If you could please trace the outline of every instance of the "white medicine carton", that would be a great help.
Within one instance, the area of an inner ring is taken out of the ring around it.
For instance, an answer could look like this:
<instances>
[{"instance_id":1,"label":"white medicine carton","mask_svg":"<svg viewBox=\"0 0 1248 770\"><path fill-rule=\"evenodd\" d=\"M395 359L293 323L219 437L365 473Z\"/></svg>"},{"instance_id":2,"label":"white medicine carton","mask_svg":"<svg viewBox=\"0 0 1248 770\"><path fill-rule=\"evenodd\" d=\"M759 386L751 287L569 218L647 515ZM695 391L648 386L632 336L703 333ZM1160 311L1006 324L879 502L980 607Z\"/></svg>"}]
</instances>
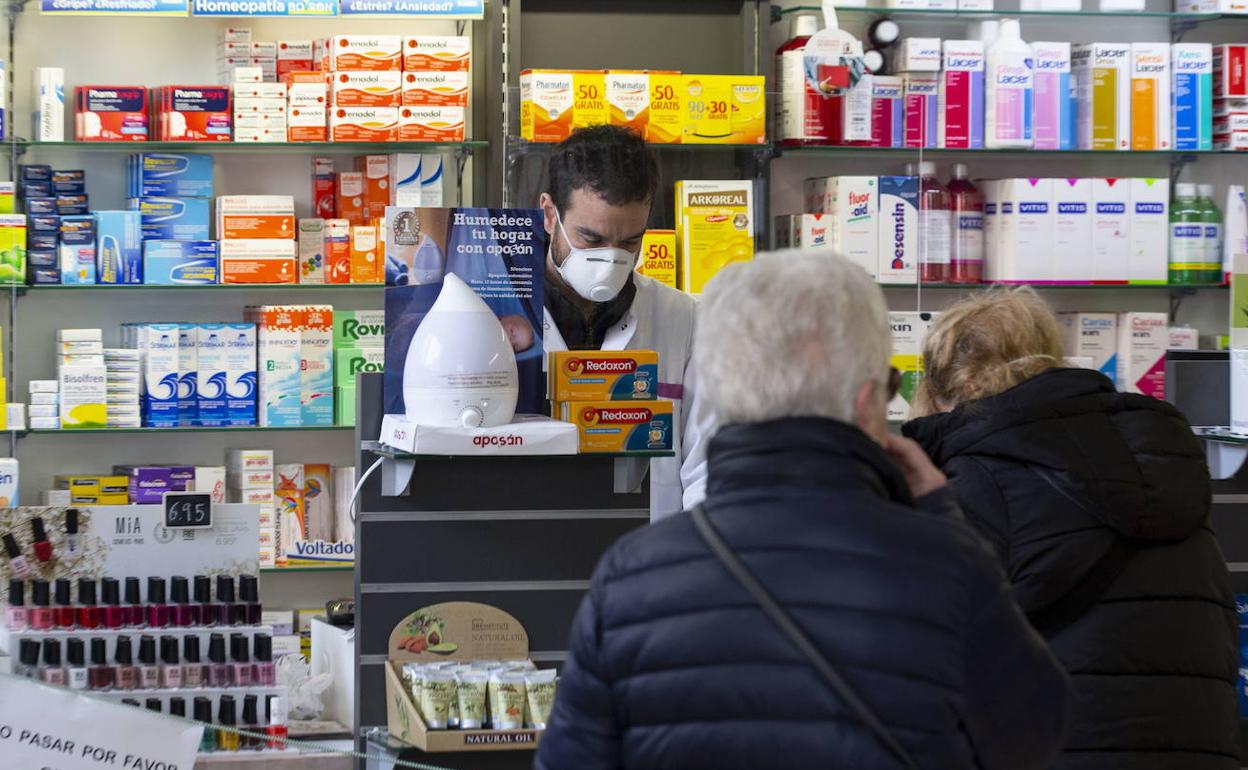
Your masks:
<instances>
[{"instance_id":1,"label":"white medicine carton","mask_svg":"<svg viewBox=\"0 0 1248 770\"><path fill-rule=\"evenodd\" d=\"M1059 313L1058 318L1063 330L1063 344L1066 355L1070 358L1087 358L1090 362L1086 368L1097 370L1116 383L1118 362L1117 357L1118 336L1117 331L1117 315L1113 313L1076 313Z\"/></svg>"},{"instance_id":2,"label":"white medicine carton","mask_svg":"<svg viewBox=\"0 0 1248 770\"><path fill-rule=\"evenodd\" d=\"M1053 180L1053 280L1063 282L1088 283L1094 279L1093 262L1089 257L1093 226L1093 187L1091 179L1074 179L1060 178Z\"/></svg>"},{"instance_id":3,"label":"white medicine carton","mask_svg":"<svg viewBox=\"0 0 1248 770\"><path fill-rule=\"evenodd\" d=\"M996 252L997 272L994 280L1009 283L1047 282L1053 280L1053 218L1052 214L1053 186L1051 179L1017 178L1001 180L999 189L1000 201L996 235L999 244Z\"/></svg>"},{"instance_id":4,"label":"white medicine carton","mask_svg":"<svg viewBox=\"0 0 1248 770\"><path fill-rule=\"evenodd\" d=\"M1168 223L1170 188L1169 179L1135 178L1130 180L1131 202L1129 225L1130 243L1128 278L1131 283L1150 284L1165 284L1168 280Z\"/></svg>"},{"instance_id":5,"label":"white medicine carton","mask_svg":"<svg viewBox=\"0 0 1248 770\"><path fill-rule=\"evenodd\" d=\"M1160 399L1165 398L1165 366L1166 352L1169 347L1169 319L1167 313L1142 312L1121 313L1118 323L1118 386L1123 392L1141 394Z\"/></svg>"},{"instance_id":6,"label":"white medicine carton","mask_svg":"<svg viewBox=\"0 0 1248 770\"><path fill-rule=\"evenodd\" d=\"M1093 277L1095 281L1116 282L1127 282L1130 272L1130 209L1131 187L1129 180L1118 178L1092 178L1094 210L1092 247Z\"/></svg>"}]
</instances>

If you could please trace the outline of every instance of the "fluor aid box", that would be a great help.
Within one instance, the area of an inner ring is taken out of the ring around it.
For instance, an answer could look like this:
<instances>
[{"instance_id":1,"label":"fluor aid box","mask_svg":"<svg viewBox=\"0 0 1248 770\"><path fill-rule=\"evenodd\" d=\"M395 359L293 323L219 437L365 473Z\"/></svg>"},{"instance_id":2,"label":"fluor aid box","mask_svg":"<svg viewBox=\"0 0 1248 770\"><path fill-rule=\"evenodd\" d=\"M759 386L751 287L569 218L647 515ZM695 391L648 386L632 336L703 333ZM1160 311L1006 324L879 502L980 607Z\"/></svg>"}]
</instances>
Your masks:
<instances>
[{"instance_id":1,"label":"fluor aid box","mask_svg":"<svg viewBox=\"0 0 1248 770\"><path fill-rule=\"evenodd\" d=\"M658 398L659 380L659 357L656 352L643 350L624 350L620 351L566 351L550 353L548 365L548 397L551 403L581 401L619 401L652 400Z\"/></svg>"},{"instance_id":2,"label":"fluor aid box","mask_svg":"<svg viewBox=\"0 0 1248 770\"><path fill-rule=\"evenodd\" d=\"M1077 144L1080 149L1127 150L1131 145L1131 45L1124 43L1080 43L1072 46L1072 70L1076 82L1078 103L1078 129Z\"/></svg>"},{"instance_id":3,"label":"fluor aid box","mask_svg":"<svg viewBox=\"0 0 1248 770\"><path fill-rule=\"evenodd\" d=\"M1160 399L1165 398L1165 359L1169 344L1169 322L1168 313L1133 312L1120 314L1118 321L1118 388L1124 392L1141 394Z\"/></svg>"},{"instance_id":4,"label":"fluor aid box","mask_svg":"<svg viewBox=\"0 0 1248 770\"><path fill-rule=\"evenodd\" d=\"M671 451L673 447L673 405L670 401L656 400L633 403L613 401L564 402L559 405L559 419L575 424L579 432L580 453L605 453Z\"/></svg>"},{"instance_id":5,"label":"fluor aid box","mask_svg":"<svg viewBox=\"0 0 1248 770\"><path fill-rule=\"evenodd\" d=\"M754 221L753 186L750 181L704 181L687 180L676 183L676 216L682 290L696 295L701 293L709 280L729 263L752 260L754 253Z\"/></svg>"},{"instance_id":6,"label":"fluor aid box","mask_svg":"<svg viewBox=\"0 0 1248 770\"><path fill-rule=\"evenodd\" d=\"M858 264L874 277L879 271L878 222L880 201L878 177L870 176L840 176L805 180L806 211L829 215L826 222L829 228L827 243L841 255ZM793 246L806 245L793 242Z\"/></svg>"}]
</instances>

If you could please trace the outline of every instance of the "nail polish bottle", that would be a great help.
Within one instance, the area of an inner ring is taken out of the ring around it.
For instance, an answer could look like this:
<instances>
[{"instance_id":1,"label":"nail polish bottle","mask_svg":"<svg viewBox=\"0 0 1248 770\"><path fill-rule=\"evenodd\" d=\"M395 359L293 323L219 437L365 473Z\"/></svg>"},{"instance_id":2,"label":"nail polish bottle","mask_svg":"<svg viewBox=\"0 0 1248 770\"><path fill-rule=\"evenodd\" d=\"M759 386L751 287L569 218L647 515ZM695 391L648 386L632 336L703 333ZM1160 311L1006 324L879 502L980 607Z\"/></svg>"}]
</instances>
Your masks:
<instances>
[{"instance_id":1,"label":"nail polish bottle","mask_svg":"<svg viewBox=\"0 0 1248 770\"><path fill-rule=\"evenodd\" d=\"M221 618L220 622L224 625L239 625L242 620L241 606L236 603L235 585L233 577L226 575L218 575L216 583L216 601Z\"/></svg>"},{"instance_id":2,"label":"nail polish bottle","mask_svg":"<svg viewBox=\"0 0 1248 770\"><path fill-rule=\"evenodd\" d=\"M125 623L125 612L120 603L120 586L116 578L103 578L100 583L102 595L102 610L101 614L104 627L113 630L122 628Z\"/></svg>"},{"instance_id":3,"label":"nail polish bottle","mask_svg":"<svg viewBox=\"0 0 1248 770\"><path fill-rule=\"evenodd\" d=\"M235 732L236 722L235 716L236 712L234 698L230 695L222 695L219 700L218 707L218 715L217 746L219 751L238 751L240 747L240 736Z\"/></svg>"},{"instance_id":4,"label":"nail polish bottle","mask_svg":"<svg viewBox=\"0 0 1248 770\"><path fill-rule=\"evenodd\" d=\"M253 671L250 661L248 638L242 634L231 634L230 643L233 662L233 676L236 687L252 687Z\"/></svg>"},{"instance_id":5,"label":"nail polish bottle","mask_svg":"<svg viewBox=\"0 0 1248 770\"><path fill-rule=\"evenodd\" d=\"M239 580L239 591L243 609L243 624L254 626L261 624L262 609L258 594L258 581L255 575L240 575Z\"/></svg>"},{"instance_id":6,"label":"nail polish bottle","mask_svg":"<svg viewBox=\"0 0 1248 770\"><path fill-rule=\"evenodd\" d=\"M8 596L8 604L6 608L5 623L6 629L12 632L18 632L25 631L29 624L29 612L25 604L25 582L19 579L11 579L9 583Z\"/></svg>"},{"instance_id":7,"label":"nail polish bottle","mask_svg":"<svg viewBox=\"0 0 1248 770\"><path fill-rule=\"evenodd\" d=\"M166 603L166 584L163 578L149 576L147 584L147 608L146 617L148 627L163 628L169 625L170 608Z\"/></svg>"},{"instance_id":8,"label":"nail polish bottle","mask_svg":"<svg viewBox=\"0 0 1248 770\"><path fill-rule=\"evenodd\" d=\"M39 641L32 639L21 639L19 646L18 664L13 671L15 675L34 679L38 679L38 669L40 649Z\"/></svg>"},{"instance_id":9,"label":"nail polish bottle","mask_svg":"<svg viewBox=\"0 0 1248 770\"><path fill-rule=\"evenodd\" d=\"M107 656L106 640L102 638L92 638L91 643L91 665L88 671L88 682L90 690L108 690L113 688L116 682L115 669L108 663Z\"/></svg>"},{"instance_id":10,"label":"nail polish bottle","mask_svg":"<svg viewBox=\"0 0 1248 770\"><path fill-rule=\"evenodd\" d=\"M163 713L163 705L160 698L146 698L145 705L146 710L158 713Z\"/></svg>"},{"instance_id":11,"label":"nail polish bottle","mask_svg":"<svg viewBox=\"0 0 1248 770\"><path fill-rule=\"evenodd\" d=\"M192 606L196 625L205 626L215 626L221 623L219 607L212 603L211 592L211 585L209 577L205 575L195 575L193 581L193 599L194 603Z\"/></svg>"},{"instance_id":12,"label":"nail polish bottle","mask_svg":"<svg viewBox=\"0 0 1248 770\"><path fill-rule=\"evenodd\" d=\"M169 703L169 707L168 712L170 716L182 718L186 718L186 702L184 698L178 697L171 697Z\"/></svg>"},{"instance_id":13,"label":"nail polish bottle","mask_svg":"<svg viewBox=\"0 0 1248 770\"><path fill-rule=\"evenodd\" d=\"M141 707L141 704L137 699L131 698L124 698L121 700L121 704L139 708Z\"/></svg>"},{"instance_id":14,"label":"nail polish bottle","mask_svg":"<svg viewBox=\"0 0 1248 770\"><path fill-rule=\"evenodd\" d=\"M138 670L133 664L131 642L129 636L118 636L114 657L116 665L115 674L115 687L119 690L134 690L138 683Z\"/></svg>"},{"instance_id":15,"label":"nail polish bottle","mask_svg":"<svg viewBox=\"0 0 1248 770\"><path fill-rule=\"evenodd\" d=\"M31 520L31 524L33 537L32 550L37 560L41 562L48 562L52 557L52 547L47 538L45 526L42 517L36 517Z\"/></svg>"},{"instance_id":16,"label":"nail polish bottle","mask_svg":"<svg viewBox=\"0 0 1248 770\"><path fill-rule=\"evenodd\" d=\"M126 577L124 584L124 603L123 607L125 620L124 625L133 628L142 627L145 622L145 611L140 595L140 583L138 577Z\"/></svg>"},{"instance_id":17,"label":"nail polish bottle","mask_svg":"<svg viewBox=\"0 0 1248 770\"><path fill-rule=\"evenodd\" d=\"M188 580L184 577L176 576L171 579L171 603L170 613L172 626L180 628L188 628L194 625L192 606L189 602L189 591Z\"/></svg>"},{"instance_id":18,"label":"nail polish bottle","mask_svg":"<svg viewBox=\"0 0 1248 770\"><path fill-rule=\"evenodd\" d=\"M64 542L67 555L72 556L77 556L80 552L79 527L79 511L75 508L70 508L65 510L65 535Z\"/></svg>"},{"instance_id":19,"label":"nail polish bottle","mask_svg":"<svg viewBox=\"0 0 1248 770\"><path fill-rule=\"evenodd\" d=\"M6 553L8 557L12 576L21 579L25 579L30 577L32 573L29 563L21 551L21 549L12 534L6 532L2 539Z\"/></svg>"},{"instance_id":20,"label":"nail polish bottle","mask_svg":"<svg viewBox=\"0 0 1248 770\"><path fill-rule=\"evenodd\" d=\"M61 645L59 639L45 638L43 642L43 662L40 668L39 678L45 683L60 686L66 686L66 673L61 662Z\"/></svg>"},{"instance_id":21,"label":"nail polish bottle","mask_svg":"<svg viewBox=\"0 0 1248 770\"><path fill-rule=\"evenodd\" d=\"M52 628L54 623L54 614L49 605L49 584L43 580L34 580L32 584L32 608L29 615L30 627L35 630L47 630Z\"/></svg>"},{"instance_id":22,"label":"nail polish bottle","mask_svg":"<svg viewBox=\"0 0 1248 770\"><path fill-rule=\"evenodd\" d=\"M80 578L78 588L78 606L77 621L79 628L94 629L100 627L100 610L97 604L96 580L88 578Z\"/></svg>"},{"instance_id":23,"label":"nail polish bottle","mask_svg":"<svg viewBox=\"0 0 1248 770\"><path fill-rule=\"evenodd\" d=\"M74 690L88 690L89 684L88 669L86 665L85 646L82 640L77 638L71 638L67 640L66 667L66 675L68 686Z\"/></svg>"},{"instance_id":24,"label":"nail polish bottle","mask_svg":"<svg viewBox=\"0 0 1248 770\"><path fill-rule=\"evenodd\" d=\"M265 741L263 737L263 729L258 717L258 697L253 694L244 695L242 711L242 725L240 729L248 734L240 737L240 750L259 750L263 748Z\"/></svg>"},{"instance_id":25,"label":"nail polish bottle","mask_svg":"<svg viewBox=\"0 0 1248 770\"><path fill-rule=\"evenodd\" d=\"M199 753L211 753L217 751L216 740L216 731L212 726L212 703L209 698L200 696L193 699L193 719L204 727L199 748Z\"/></svg>"},{"instance_id":26,"label":"nail polish bottle","mask_svg":"<svg viewBox=\"0 0 1248 770\"><path fill-rule=\"evenodd\" d=\"M62 578L56 580L53 585L54 600L53 615L53 622L55 627L61 629L73 628L74 624L75 611L71 595L71 582L67 579Z\"/></svg>"},{"instance_id":27,"label":"nail polish bottle","mask_svg":"<svg viewBox=\"0 0 1248 770\"><path fill-rule=\"evenodd\" d=\"M184 686L190 688L203 687L205 680L205 667L201 661L200 652L199 636L191 634L183 637L183 678Z\"/></svg>"},{"instance_id":28,"label":"nail polish bottle","mask_svg":"<svg viewBox=\"0 0 1248 770\"><path fill-rule=\"evenodd\" d=\"M144 634L140 639L138 653L139 664L138 669L138 689L157 689L160 685L160 670L156 662L156 641L154 637Z\"/></svg>"},{"instance_id":29,"label":"nail polish bottle","mask_svg":"<svg viewBox=\"0 0 1248 770\"><path fill-rule=\"evenodd\" d=\"M275 686L275 667L272 661L272 638L266 634L258 634L253 638L254 652L254 669L253 680L256 686Z\"/></svg>"},{"instance_id":30,"label":"nail polish bottle","mask_svg":"<svg viewBox=\"0 0 1248 770\"><path fill-rule=\"evenodd\" d=\"M166 689L181 689L184 681L184 674L178 651L178 638L171 636L162 636L160 642L161 653L160 686Z\"/></svg>"},{"instance_id":31,"label":"nail polish bottle","mask_svg":"<svg viewBox=\"0 0 1248 770\"><path fill-rule=\"evenodd\" d=\"M265 732L269 737L267 743L267 748L280 750L285 749L288 736L287 715L287 708L283 697L270 695L267 700L268 710L268 725Z\"/></svg>"},{"instance_id":32,"label":"nail polish bottle","mask_svg":"<svg viewBox=\"0 0 1248 770\"><path fill-rule=\"evenodd\" d=\"M209 663L207 667L207 686L211 688L226 688L233 685L233 674L231 666L225 661L225 647L224 636L220 634L211 634L209 642L208 653Z\"/></svg>"}]
</instances>

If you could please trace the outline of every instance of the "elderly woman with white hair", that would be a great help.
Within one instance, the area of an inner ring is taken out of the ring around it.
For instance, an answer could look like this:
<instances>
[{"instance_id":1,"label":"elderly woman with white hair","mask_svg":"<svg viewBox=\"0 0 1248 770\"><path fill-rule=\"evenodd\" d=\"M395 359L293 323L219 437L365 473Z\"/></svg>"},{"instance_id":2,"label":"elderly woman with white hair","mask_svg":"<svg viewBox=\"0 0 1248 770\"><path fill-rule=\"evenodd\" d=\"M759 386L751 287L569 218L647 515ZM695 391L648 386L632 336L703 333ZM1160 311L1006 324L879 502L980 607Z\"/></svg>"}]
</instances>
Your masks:
<instances>
[{"instance_id":1,"label":"elderly woman with white hair","mask_svg":"<svg viewBox=\"0 0 1248 770\"><path fill-rule=\"evenodd\" d=\"M604 555L576 619L555 707L535 765L544 770L614 768L791 768L1040 770L1049 767L1062 743L1068 696L1068 681L1016 606L995 556L963 522L942 475L915 444L887 433L886 404L896 388L886 307L880 290L863 270L838 257L785 251L726 269L709 287L699 313L695 355L705 399L723 426L710 442L707 498L702 506L625 537Z\"/></svg>"}]
</instances>

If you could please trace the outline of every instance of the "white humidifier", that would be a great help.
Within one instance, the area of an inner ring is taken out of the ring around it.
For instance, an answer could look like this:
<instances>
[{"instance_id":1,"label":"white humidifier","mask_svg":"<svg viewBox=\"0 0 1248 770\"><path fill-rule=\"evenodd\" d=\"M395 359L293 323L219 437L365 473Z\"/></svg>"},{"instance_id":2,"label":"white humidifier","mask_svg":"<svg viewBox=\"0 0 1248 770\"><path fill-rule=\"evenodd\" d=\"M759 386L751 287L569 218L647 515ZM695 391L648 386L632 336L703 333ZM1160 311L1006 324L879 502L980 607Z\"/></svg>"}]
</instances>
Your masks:
<instances>
[{"instance_id":1,"label":"white humidifier","mask_svg":"<svg viewBox=\"0 0 1248 770\"><path fill-rule=\"evenodd\" d=\"M403 386L407 419L417 425L472 428L498 426L513 420L518 397L518 377L515 356L508 337L494 312L463 280L447 272L438 298L419 326L411 342L405 362Z\"/></svg>"}]
</instances>

